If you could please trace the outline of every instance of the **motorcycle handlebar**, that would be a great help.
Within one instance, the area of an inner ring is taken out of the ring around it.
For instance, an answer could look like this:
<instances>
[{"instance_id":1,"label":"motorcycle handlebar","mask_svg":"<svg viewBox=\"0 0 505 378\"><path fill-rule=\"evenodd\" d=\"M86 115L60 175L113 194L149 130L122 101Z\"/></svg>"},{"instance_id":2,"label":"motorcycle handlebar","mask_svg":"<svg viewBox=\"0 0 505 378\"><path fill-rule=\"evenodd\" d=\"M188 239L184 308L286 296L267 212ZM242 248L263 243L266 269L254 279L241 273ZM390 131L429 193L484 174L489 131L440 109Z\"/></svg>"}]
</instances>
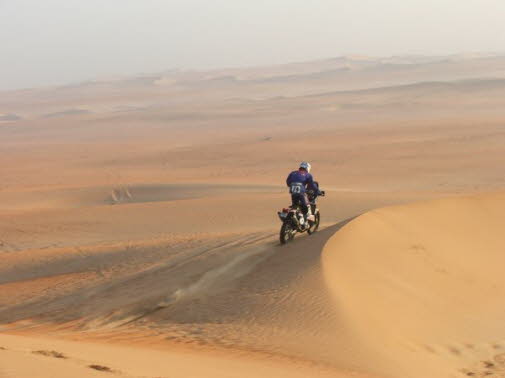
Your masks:
<instances>
[{"instance_id":1,"label":"motorcycle handlebar","mask_svg":"<svg viewBox=\"0 0 505 378\"><path fill-rule=\"evenodd\" d=\"M307 190L307 194L310 196L308 197L315 197L316 195L314 191L313 190L309 190L308 192ZM325 196L325 191L319 191L319 193L317 193L317 196Z\"/></svg>"}]
</instances>

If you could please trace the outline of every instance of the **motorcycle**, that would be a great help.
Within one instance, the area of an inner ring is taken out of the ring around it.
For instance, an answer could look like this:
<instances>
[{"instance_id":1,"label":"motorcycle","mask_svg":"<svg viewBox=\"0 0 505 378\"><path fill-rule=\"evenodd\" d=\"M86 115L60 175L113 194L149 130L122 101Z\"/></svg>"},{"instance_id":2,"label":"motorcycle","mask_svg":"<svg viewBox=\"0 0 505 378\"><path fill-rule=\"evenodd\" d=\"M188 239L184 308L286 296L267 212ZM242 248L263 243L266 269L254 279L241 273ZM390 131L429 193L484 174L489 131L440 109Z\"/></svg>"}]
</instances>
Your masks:
<instances>
[{"instance_id":1,"label":"motorcycle","mask_svg":"<svg viewBox=\"0 0 505 378\"><path fill-rule=\"evenodd\" d=\"M293 240L296 233L302 233L306 232L310 235L315 232L316 232L319 227L320 221L320 212L316 205L316 199L318 196L316 192L310 189L307 193L312 213L315 217L314 221L305 220L300 203L297 203L292 206L285 208L278 212L279 219L281 220L282 224L279 235L281 244L285 244ZM321 190L319 196L325 196L325 192Z\"/></svg>"}]
</instances>

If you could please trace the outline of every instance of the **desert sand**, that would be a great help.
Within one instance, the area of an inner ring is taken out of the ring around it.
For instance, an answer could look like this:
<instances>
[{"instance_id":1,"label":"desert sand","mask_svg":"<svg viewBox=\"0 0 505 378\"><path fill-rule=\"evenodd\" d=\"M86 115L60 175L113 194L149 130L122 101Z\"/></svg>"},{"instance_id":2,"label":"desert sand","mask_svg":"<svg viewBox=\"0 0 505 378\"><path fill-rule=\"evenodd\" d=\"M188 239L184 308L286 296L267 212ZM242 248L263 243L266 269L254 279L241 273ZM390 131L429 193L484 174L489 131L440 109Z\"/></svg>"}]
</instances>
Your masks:
<instances>
[{"instance_id":1,"label":"desert sand","mask_svg":"<svg viewBox=\"0 0 505 378\"><path fill-rule=\"evenodd\" d=\"M505 58L498 56L405 57L382 58L348 57L270 67L206 71L171 71L138 77L109 79L59 87L0 92L0 377L89 377L113 375L132 377L417 377L505 376L505 335L502 324L504 283L501 230L505 200L505 179L502 166L505 155ZM328 195L319 201L323 227L312 236L301 235L288 245L279 246L277 210L290 203L284 180L302 159L312 162L314 175Z\"/></svg>"}]
</instances>

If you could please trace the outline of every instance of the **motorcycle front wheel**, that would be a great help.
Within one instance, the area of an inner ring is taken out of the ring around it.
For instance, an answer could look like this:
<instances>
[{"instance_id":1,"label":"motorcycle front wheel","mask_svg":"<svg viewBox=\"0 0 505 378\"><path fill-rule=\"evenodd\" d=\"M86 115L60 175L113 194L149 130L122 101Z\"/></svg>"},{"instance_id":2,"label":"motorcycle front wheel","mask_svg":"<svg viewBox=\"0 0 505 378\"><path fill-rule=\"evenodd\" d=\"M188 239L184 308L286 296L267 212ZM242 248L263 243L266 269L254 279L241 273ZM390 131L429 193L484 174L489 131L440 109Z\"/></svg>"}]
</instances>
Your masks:
<instances>
[{"instance_id":1,"label":"motorcycle front wheel","mask_svg":"<svg viewBox=\"0 0 505 378\"><path fill-rule=\"evenodd\" d=\"M285 244L290 241L294 240L295 231L292 226L290 222L284 222L280 230L280 242L281 244Z\"/></svg>"}]
</instances>

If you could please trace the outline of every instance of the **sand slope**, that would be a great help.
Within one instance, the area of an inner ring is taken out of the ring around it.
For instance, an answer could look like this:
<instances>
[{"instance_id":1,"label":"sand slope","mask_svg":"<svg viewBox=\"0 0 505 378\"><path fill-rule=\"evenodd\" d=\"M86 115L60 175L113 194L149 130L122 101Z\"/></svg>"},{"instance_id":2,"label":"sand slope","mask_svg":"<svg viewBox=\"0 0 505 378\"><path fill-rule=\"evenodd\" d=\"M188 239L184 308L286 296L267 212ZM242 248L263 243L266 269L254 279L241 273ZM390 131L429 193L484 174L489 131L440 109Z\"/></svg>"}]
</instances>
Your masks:
<instances>
[{"instance_id":1,"label":"sand slope","mask_svg":"<svg viewBox=\"0 0 505 378\"><path fill-rule=\"evenodd\" d=\"M323 252L323 265L325 277L346 324L360 342L369 349L372 370L399 377L438 377L479 374L487 371L490 376L504 376L505 366L501 362L505 357L505 328L503 324L505 313L505 276L502 271L505 263L503 228L505 217L505 193L433 201L380 209L364 214L347 225L330 239Z\"/></svg>"},{"instance_id":2,"label":"sand slope","mask_svg":"<svg viewBox=\"0 0 505 378\"><path fill-rule=\"evenodd\" d=\"M2 292L0 317L4 323L0 343L5 349L0 359L7 373L14 377L30 376L20 364L50 364L55 377L79 369L81 374L88 374L86 364L95 363L108 366L126 376L217 377L225 376L264 377L298 376L303 377L370 377L363 368L360 348L349 343L322 278L319 256L325 242L341 225L324 229L312 237L303 237L288 248L283 248L271 241L272 236L252 234L204 241L200 246L179 247L176 252L166 249L139 247L136 252L82 250L81 256L68 251L48 251L39 257L42 261L28 261L21 256L4 270L2 275L13 282L1 284ZM70 356L70 361L51 360L31 353L38 350L55 350ZM97 272L99 277L85 277L75 272L54 274L63 268ZM31 276L42 269L47 276L46 280ZM106 347L89 346L89 342L114 343ZM12 335L37 335L37 340L32 341ZM135 348L129 351L117 346L122 344ZM16 281L15 276L25 275L25 280ZM23 293L27 298L20 298L14 293ZM61 338L80 342L62 342ZM149 265L149 259L154 259L156 263ZM100 351L91 353L89 347Z\"/></svg>"}]
</instances>

